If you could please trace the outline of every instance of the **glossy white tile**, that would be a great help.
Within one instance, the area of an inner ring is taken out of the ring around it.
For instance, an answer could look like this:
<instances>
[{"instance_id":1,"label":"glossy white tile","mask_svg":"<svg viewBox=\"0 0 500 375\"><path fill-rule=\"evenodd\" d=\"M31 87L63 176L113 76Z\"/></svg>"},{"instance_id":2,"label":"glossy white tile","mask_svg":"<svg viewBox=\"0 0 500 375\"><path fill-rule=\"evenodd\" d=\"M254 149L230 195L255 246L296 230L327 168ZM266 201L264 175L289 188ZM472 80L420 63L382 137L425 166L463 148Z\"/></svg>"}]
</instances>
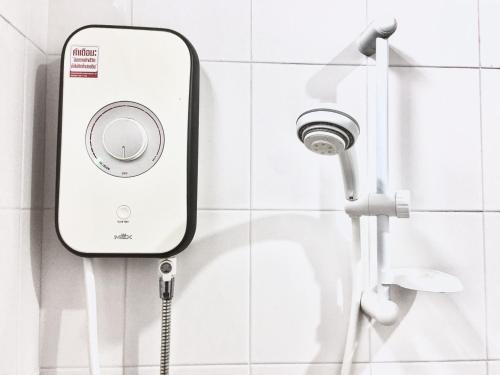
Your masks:
<instances>
[{"instance_id":1,"label":"glossy white tile","mask_svg":"<svg viewBox=\"0 0 500 375\"><path fill-rule=\"evenodd\" d=\"M354 117L360 123L361 133L356 144L361 174L361 181L365 181L366 135L366 69L362 67L344 67L330 66L326 67L291 65L256 64L253 69L253 119L252 180L253 208L266 209L343 209L345 200L342 179L338 157L317 155L308 150L299 140L296 133L296 119L303 112L312 108L336 106Z\"/></svg>"},{"instance_id":2,"label":"glossy white tile","mask_svg":"<svg viewBox=\"0 0 500 375\"><path fill-rule=\"evenodd\" d=\"M0 226L2 229L2 251L0 251L0 295L2 298L0 304L0 351L2 354L2 359L0 362L0 374L15 374L17 369L18 329L19 297L20 288L17 282L20 269L19 261L20 245L20 213L16 210L12 210L0 209Z\"/></svg>"},{"instance_id":3,"label":"glossy white tile","mask_svg":"<svg viewBox=\"0 0 500 375\"><path fill-rule=\"evenodd\" d=\"M24 100L23 133L22 172L21 197L21 207L26 208L42 208L43 204L43 188L45 125L45 102L46 80L46 56L30 43L26 41L25 73L24 74Z\"/></svg>"},{"instance_id":4,"label":"glossy white tile","mask_svg":"<svg viewBox=\"0 0 500 375\"><path fill-rule=\"evenodd\" d=\"M40 375L89 375L89 371L88 368L60 368L56 369L41 369ZM124 375L124 370L121 368L102 368L100 373L103 375Z\"/></svg>"},{"instance_id":5,"label":"glossy white tile","mask_svg":"<svg viewBox=\"0 0 500 375\"><path fill-rule=\"evenodd\" d=\"M196 49L201 59L224 60L248 60L250 56L250 0L234 0L230 1L218 0L209 1L195 0L186 1L176 0L166 2L161 0L142 0L133 2L133 24L140 26L152 26L172 29L179 32L189 39Z\"/></svg>"},{"instance_id":6,"label":"glossy white tile","mask_svg":"<svg viewBox=\"0 0 500 375\"><path fill-rule=\"evenodd\" d=\"M479 0L480 34L481 67L500 67L500 50L497 48L500 41L500 26L497 15L500 14L500 3L495 0Z\"/></svg>"},{"instance_id":7,"label":"glossy white tile","mask_svg":"<svg viewBox=\"0 0 500 375\"><path fill-rule=\"evenodd\" d=\"M4 18L16 28L20 31L25 32L28 23L29 5L30 1L18 1L4 0L0 0L0 13L2 16Z\"/></svg>"},{"instance_id":8,"label":"glossy white tile","mask_svg":"<svg viewBox=\"0 0 500 375\"><path fill-rule=\"evenodd\" d=\"M460 69L392 68L390 76L389 130L389 166L390 184L393 189L411 189L413 208L424 210L482 210L481 139L479 93L479 74L477 70ZM370 98L374 99L374 70L370 69ZM370 104L370 126L374 126L375 113L373 104Z\"/></svg>"},{"instance_id":9,"label":"glossy white tile","mask_svg":"<svg viewBox=\"0 0 500 375\"><path fill-rule=\"evenodd\" d=\"M18 256L19 262L18 269L19 271L17 280L18 290L18 311L16 318L19 323L17 325L17 348L18 374L36 374L39 370L39 320L41 300L41 287L40 278L41 274L42 226L43 214L41 210L23 210L20 214L20 242Z\"/></svg>"},{"instance_id":10,"label":"glossy white tile","mask_svg":"<svg viewBox=\"0 0 500 375\"><path fill-rule=\"evenodd\" d=\"M496 361L491 361L493 362L488 362L488 375L500 375L500 362Z\"/></svg>"},{"instance_id":11,"label":"glossy white tile","mask_svg":"<svg viewBox=\"0 0 500 375\"><path fill-rule=\"evenodd\" d=\"M68 0L50 0L49 5L48 39L47 48L49 54L61 54L62 48L65 41L73 31L83 26L91 24L119 25L126 26L131 24L131 0L92 0L76 6L74 1Z\"/></svg>"},{"instance_id":12,"label":"glossy white tile","mask_svg":"<svg viewBox=\"0 0 500 375\"><path fill-rule=\"evenodd\" d=\"M453 362L449 363L398 363L386 364L378 363L372 364L372 375L434 375L438 374L443 375L486 375L486 364L479 362Z\"/></svg>"},{"instance_id":13,"label":"glossy white tile","mask_svg":"<svg viewBox=\"0 0 500 375\"><path fill-rule=\"evenodd\" d=\"M252 23L253 57L254 61L295 62L343 64L349 63L355 64L364 62L364 56L358 52L354 42L365 26L365 1L359 0L346 1L334 0L287 1L283 0L268 1L262 0L252 0Z\"/></svg>"},{"instance_id":14,"label":"glossy white tile","mask_svg":"<svg viewBox=\"0 0 500 375\"><path fill-rule=\"evenodd\" d=\"M489 359L500 359L500 291L498 288L500 281L500 276L498 271L500 268L500 234L498 228L500 228L500 213L487 213L485 216L485 243L486 287L487 313L487 321L488 355Z\"/></svg>"},{"instance_id":15,"label":"glossy white tile","mask_svg":"<svg viewBox=\"0 0 500 375\"><path fill-rule=\"evenodd\" d=\"M275 365L252 365L252 375L340 375L341 368L341 364L292 364L282 365L279 364ZM370 375L370 364L358 364L352 366L352 375Z\"/></svg>"},{"instance_id":16,"label":"glossy white tile","mask_svg":"<svg viewBox=\"0 0 500 375\"><path fill-rule=\"evenodd\" d=\"M249 371L248 366L244 365L237 366L231 365L222 365L218 366L172 366L169 372L173 375L249 375ZM127 368L124 375L157 375L160 369L156 367L139 367L137 368Z\"/></svg>"},{"instance_id":17,"label":"glossy white tile","mask_svg":"<svg viewBox=\"0 0 500 375\"><path fill-rule=\"evenodd\" d=\"M416 2L403 2L396 0L367 0L368 12L368 17L370 21L379 17L388 15L396 17L398 24L397 32L389 39L392 47L390 64L403 65L460 66L479 66L478 19L477 0L424 0Z\"/></svg>"},{"instance_id":18,"label":"glossy white tile","mask_svg":"<svg viewBox=\"0 0 500 375\"><path fill-rule=\"evenodd\" d=\"M342 358L351 296L350 283L351 227L347 216L343 213L326 213L297 211L275 212L252 213L252 337L252 362L260 363L339 362ZM360 344L357 359L365 362L368 358L367 337L363 335L360 339Z\"/></svg>"},{"instance_id":19,"label":"glossy white tile","mask_svg":"<svg viewBox=\"0 0 500 375\"><path fill-rule=\"evenodd\" d=\"M28 8L26 34L29 39L39 48L45 53L47 52L47 44L49 24L48 25L49 6L50 0L29 0L27 1L19 1L16 3L28 3Z\"/></svg>"},{"instance_id":20,"label":"glossy white tile","mask_svg":"<svg viewBox=\"0 0 500 375\"><path fill-rule=\"evenodd\" d=\"M5 208L19 207L21 202L21 179L23 122L23 83L25 42L23 37L0 17L0 43L4 55L9 57L7 62L0 71L0 80L3 88L0 92L0 116L2 123L2 137L0 137L0 174L2 178L2 193L0 197L0 207Z\"/></svg>"},{"instance_id":21,"label":"glossy white tile","mask_svg":"<svg viewBox=\"0 0 500 375\"><path fill-rule=\"evenodd\" d=\"M249 213L244 211L200 211L198 215L197 233L193 242L188 249L178 256L178 271L176 279L176 295L173 302L171 352L172 364L217 364L246 363L248 359L249 295ZM159 364L160 344L160 324L161 302L158 296L157 260L129 260L128 266L125 365L130 366L150 366Z\"/></svg>"},{"instance_id":22,"label":"glossy white tile","mask_svg":"<svg viewBox=\"0 0 500 375\"><path fill-rule=\"evenodd\" d=\"M413 213L409 220L394 220L391 225L391 236L392 262L394 267L419 267L435 269L457 276L465 287L462 292L451 294L418 293L393 287L393 299L400 305L400 319L393 327L374 326L371 335L371 347L372 361L428 361L471 360L484 359L486 355L484 274L483 253L483 229L481 213Z\"/></svg>"},{"instance_id":23,"label":"glossy white tile","mask_svg":"<svg viewBox=\"0 0 500 375\"><path fill-rule=\"evenodd\" d=\"M250 68L248 64L225 63L202 63L200 90L199 159L199 171L198 208L249 208L250 180Z\"/></svg>"},{"instance_id":24,"label":"glossy white tile","mask_svg":"<svg viewBox=\"0 0 500 375\"><path fill-rule=\"evenodd\" d=\"M500 94L500 71L496 70L481 70L481 77L482 130L483 154L484 209L488 210L500 210L500 194L497 193L500 191L500 172L498 166L498 161L500 157L500 132L499 128L500 120L500 109L498 105L498 98Z\"/></svg>"},{"instance_id":25,"label":"glossy white tile","mask_svg":"<svg viewBox=\"0 0 500 375\"><path fill-rule=\"evenodd\" d=\"M54 210L46 210L44 216L43 254L42 265L42 306L40 328L41 367L51 368L64 367L84 367L88 365L87 344L86 306L83 277L82 259L64 248L57 237L54 226ZM123 345L125 312L124 307L125 263L123 259L115 258L111 259L93 259L96 278L100 352L101 366L121 366L123 362Z\"/></svg>"},{"instance_id":26,"label":"glossy white tile","mask_svg":"<svg viewBox=\"0 0 500 375\"><path fill-rule=\"evenodd\" d=\"M0 15L15 27L21 33L35 43L37 47L45 51L46 46L47 32L48 6L48 0L26 0L20 1L4 0L0 0Z\"/></svg>"},{"instance_id":27,"label":"glossy white tile","mask_svg":"<svg viewBox=\"0 0 500 375\"><path fill-rule=\"evenodd\" d=\"M248 366L237 366L225 365L223 366L171 366L170 371L171 375L249 375ZM124 369L118 368L105 368L101 370L102 375L156 375L160 372L158 367L132 367ZM41 370L40 375L88 375L88 369L56 369L54 370Z\"/></svg>"}]
</instances>

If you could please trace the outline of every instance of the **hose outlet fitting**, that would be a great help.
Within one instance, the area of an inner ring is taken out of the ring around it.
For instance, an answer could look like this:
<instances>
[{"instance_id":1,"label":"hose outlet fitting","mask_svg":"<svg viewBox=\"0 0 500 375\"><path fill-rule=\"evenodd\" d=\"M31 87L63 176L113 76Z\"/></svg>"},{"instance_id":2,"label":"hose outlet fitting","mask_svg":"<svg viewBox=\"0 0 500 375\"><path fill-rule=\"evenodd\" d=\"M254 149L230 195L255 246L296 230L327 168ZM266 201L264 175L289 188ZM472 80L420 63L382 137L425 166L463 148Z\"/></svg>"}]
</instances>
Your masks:
<instances>
[{"instance_id":1,"label":"hose outlet fitting","mask_svg":"<svg viewBox=\"0 0 500 375\"><path fill-rule=\"evenodd\" d=\"M159 262L159 290L160 298L164 300L171 300L174 295L174 289L176 270L176 258L170 258L168 259L164 259Z\"/></svg>"}]
</instances>

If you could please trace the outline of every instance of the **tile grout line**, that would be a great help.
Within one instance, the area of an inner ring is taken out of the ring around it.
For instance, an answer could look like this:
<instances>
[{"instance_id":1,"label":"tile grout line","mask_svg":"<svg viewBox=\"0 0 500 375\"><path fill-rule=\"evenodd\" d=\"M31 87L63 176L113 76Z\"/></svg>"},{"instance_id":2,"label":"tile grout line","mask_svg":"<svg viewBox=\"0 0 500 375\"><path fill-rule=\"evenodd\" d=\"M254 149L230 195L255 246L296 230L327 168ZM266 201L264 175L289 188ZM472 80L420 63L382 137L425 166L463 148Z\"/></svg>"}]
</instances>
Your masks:
<instances>
[{"instance_id":1,"label":"tile grout line","mask_svg":"<svg viewBox=\"0 0 500 375\"><path fill-rule=\"evenodd\" d=\"M369 63L351 64L347 63L337 64L317 62L284 61L253 60L209 59L200 58L200 62L217 63L251 64L286 65L311 66L321 66L344 67L357 67L361 66L374 67L374 65ZM481 69L492 70L500 70L500 66L489 67L485 66L462 66L440 65L407 65L395 64L389 66L392 68L413 68L436 69L464 69L477 70ZM42 51L47 57L60 57L60 53L46 53Z\"/></svg>"},{"instance_id":2,"label":"tile grout line","mask_svg":"<svg viewBox=\"0 0 500 375\"><path fill-rule=\"evenodd\" d=\"M247 60L211 59L199 59L203 62L236 63L251 63L258 64L281 65L317 66L324 67L324 66L353 67L365 66L374 67L375 65L370 63L368 59L363 63L342 63L320 62L292 61L254 60L249 61ZM481 66L470 66L466 65L462 66L442 65L420 64L411 65L397 64L390 64L389 67L394 68L426 68L433 69L431 68L440 69L479 69ZM500 67L492 67L488 69L500 69Z\"/></svg>"},{"instance_id":3,"label":"tile grout line","mask_svg":"<svg viewBox=\"0 0 500 375\"><path fill-rule=\"evenodd\" d=\"M479 114L480 136L481 164L481 175L482 197L483 212L482 215L483 265L483 279L484 301L484 338L485 342L484 346L486 357L486 375L489 375L489 365L487 361L489 357L489 351L488 328L489 324L488 317L488 303L487 270L487 258L486 229L486 215L485 210L486 206L485 191L485 171L484 148L483 114L482 81L483 83L481 51L481 30L480 25L481 21L480 12L480 5L479 0L476 0L478 23L477 25L478 29L478 59L480 67L478 71L479 79Z\"/></svg>"},{"instance_id":4,"label":"tile grout line","mask_svg":"<svg viewBox=\"0 0 500 375\"><path fill-rule=\"evenodd\" d=\"M356 361L352 363L358 365L381 364L445 364L449 363L453 364L466 363L500 363L500 360L470 359L448 359L444 360L418 360L366 361ZM338 366L342 364L342 361L334 362L329 361L319 362L256 362L252 365L261 366L279 366L302 365L334 365ZM172 364L171 368L194 367L244 367L248 366L248 363L234 362L236 363L192 363ZM125 366L105 365L100 367L107 370L114 369L137 369L158 368L158 365L129 365ZM40 367L40 370L44 371L57 370L84 370L88 369L87 367L73 366L59 366L57 367L49 366L47 367Z\"/></svg>"},{"instance_id":5,"label":"tile grout line","mask_svg":"<svg viewBox=\"0 0 500 375\"><path fill-rule=\"evenodd\" d=\"M23 278L21 274L22 270L21 264L23 251L21 247L23 246L23 213L26 212L20 209L23 205L24 181L24 169L26 164L24 158L25 145L26 113L26 98L27 66L26 62L27 58L27 48L26 37L23 35L23 50L22 69L23 73L22 92L22 114L21 119L22 123L21 136L21 172L19 178L20 187L19 208L15 210L18 216L18 239L16 260L17 262L16 269L17 267L16 300L16 306L17 314L21 316L22 306L22 300L21 296L22 292L22 284ZM16 335L15 339L16 353L16 359L15 368L16 374L19 374L22 350L20 341L21 331L21 326L19 323L19 319L15 319L15 329Z\"/></svg>"},{"instance_id":6,"label":"tile grout line","mask_svg":"<svg viewBox=\"0 0 500 375\"><path fill-rule=\"evenodd\" d=\"M248 298L249 298L248 309L248 374L252 375L253 371L252 366L252 344L253 316L252 299L253 265L252 258L253 247L252 234L253 228L252 224L253 218L253 166L253 0L249 0L250 10L250 22L249 26L250 40L250 56L249 87L249 139L249 220L249 234L249 275Z\"/></svg>"},{"instance_id":7,"label":"tile grout line","mask_svg":"<svg viewBox=\"0 0 500 375\"><path fill-rule=\"evenodd\" d=\"M485 196L485 177L484 154L484 149L483 118L482 82L482 72L481 68L482 64L481 53L481 45L480 12L480 5L478 0L476 0L478 23L477 22L478 38L478 59L480 67L478 71L479 77L479 114L480 136L481 164L481 175L482 197L482 203L483 207L482 220L483 260L483 279L484 301L484 333L486 361L489 356L488 333L488 315L487 276L487 266L486 233L486 218L485 209L486 205ZM489 375L489 367L486 363L486 375Z\"/></svg>"},{"instance_id":8,"label":"tile grout line","mask_svg":"<svg viewBox=\"0 0 500 375\"><path fill-rule=\"evenodd\" d=\"M45 51L36 43L29 37L24 33L13 23L3 15L1 13L0 15L0 19L2 19L4 21L19 34L25 39L28 41L37 49L42 53L45 55L47 55Z\"/></svg>"},{"instance_id":9,"label":"tile grout line","mask_svg":"<svg viewBox=\"0 0 500 375\"><path fill-rule=\"evenodd\" d=\"M199 208L198 211L203 212L222 212L226 211L233 212L242 212L246 211L261 212L298 212L329 213L344 212L344 208L271 208L235 208L228 207L224 208ZM412 209L412 212L417 213L436 213L459 214L487 213L498 214L500 213L500 209L486 209L488 210L473 209ZM15 210L26 211L32 210L39 211L53 211L56 207L35 207L31 208L11 207L0 207L0 211L17 211Z\"/></svg>"}]
</instances>

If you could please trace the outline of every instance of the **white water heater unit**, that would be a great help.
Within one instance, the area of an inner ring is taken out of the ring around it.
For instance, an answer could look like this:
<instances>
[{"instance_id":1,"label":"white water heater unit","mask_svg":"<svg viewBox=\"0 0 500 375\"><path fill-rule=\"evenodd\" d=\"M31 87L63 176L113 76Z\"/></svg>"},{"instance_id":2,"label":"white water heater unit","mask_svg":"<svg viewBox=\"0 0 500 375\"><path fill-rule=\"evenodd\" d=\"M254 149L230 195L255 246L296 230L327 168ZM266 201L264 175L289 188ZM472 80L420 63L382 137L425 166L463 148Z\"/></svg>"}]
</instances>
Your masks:
<instances>
[{"instance_id":1,"label":"white water heater unit","mask_svg":"<svg viewBox=\"0 0 500 375\"><path fill-rule=\"evenodd\" d=\"M199 62L195 50L186 38L171 30L161 29L96 25L83 27L71 34L64 45L61 61L56 197L56 228L60 239L69 250L81 256L169 257L179 253L191 242L196 226L199 74Z\"/></svg>"}]
</instances>

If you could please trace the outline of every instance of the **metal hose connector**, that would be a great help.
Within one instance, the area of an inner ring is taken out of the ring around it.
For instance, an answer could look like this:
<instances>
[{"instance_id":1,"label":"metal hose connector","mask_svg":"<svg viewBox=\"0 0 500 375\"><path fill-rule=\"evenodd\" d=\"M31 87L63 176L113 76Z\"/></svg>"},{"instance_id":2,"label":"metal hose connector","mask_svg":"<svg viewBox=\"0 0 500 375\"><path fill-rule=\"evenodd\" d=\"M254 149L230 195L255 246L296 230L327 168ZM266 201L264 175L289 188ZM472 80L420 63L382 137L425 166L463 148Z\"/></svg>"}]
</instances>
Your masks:
<instances>
[{"instance_id":1,"label":"metal hose connector","mask_svg":"<svg viewBox=\"0 0 500 375\"><path fill-rule=\"evenodd\" d=\"M176 270L176 261L172 258L160 260L159 267L159 294L162 301L161 332L161 346L160 369L160 375L169 375L170 359L170 347L171 325L171 307L173 295Z\"/></svg>"},{"instance_id":2,"label":"metal hose connector","mask_svg":"<svg viewBox=\"0 0 500 375\"><path fill-rule=\"evenodd\" d=\"M167 299L162 299L162 315L161 338L161 348L160 371L160 375L169 375L170 349L170 338L171 330L170 332L171 324L171 300Z\"/></svg>"}]
</instances>

